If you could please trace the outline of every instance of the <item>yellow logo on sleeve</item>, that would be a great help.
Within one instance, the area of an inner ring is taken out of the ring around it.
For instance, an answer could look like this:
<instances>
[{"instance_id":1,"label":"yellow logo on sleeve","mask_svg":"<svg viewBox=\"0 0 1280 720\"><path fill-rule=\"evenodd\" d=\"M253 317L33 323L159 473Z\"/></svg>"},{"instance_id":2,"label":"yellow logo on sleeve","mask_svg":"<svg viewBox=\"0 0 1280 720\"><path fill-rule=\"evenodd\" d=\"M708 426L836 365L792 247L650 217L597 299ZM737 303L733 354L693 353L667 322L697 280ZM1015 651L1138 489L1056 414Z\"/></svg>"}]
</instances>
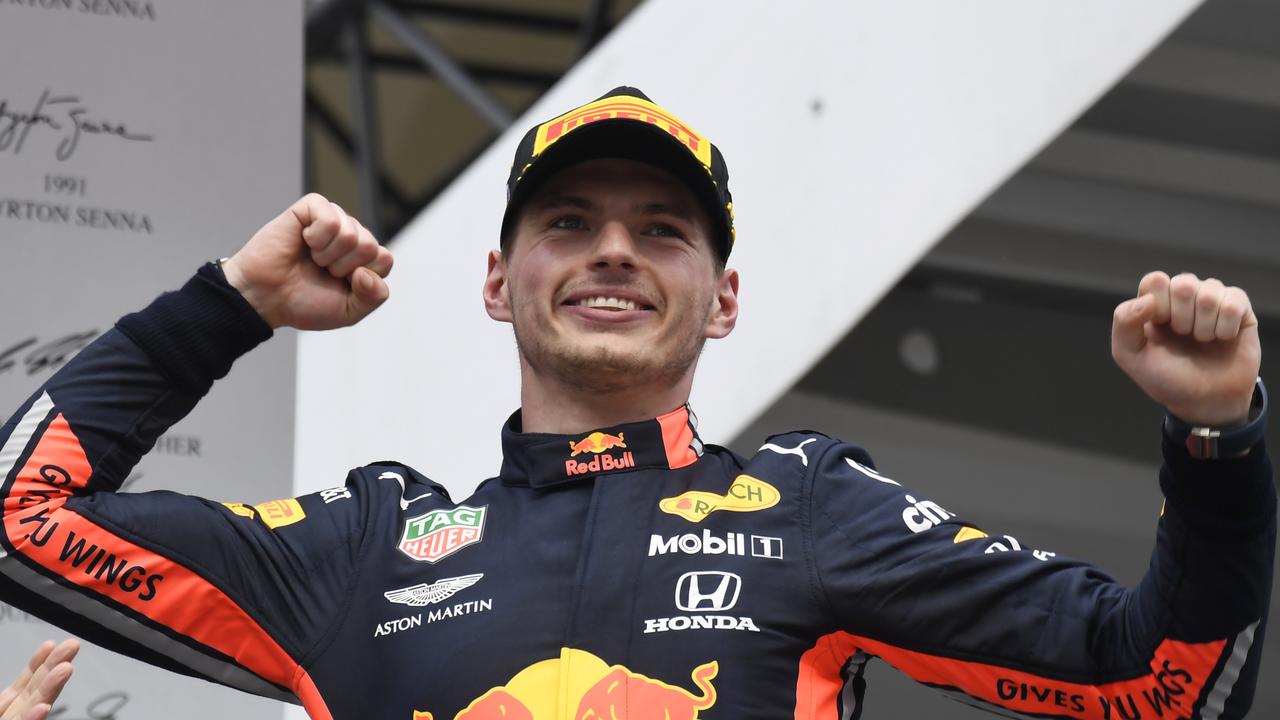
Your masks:
<instances>
[{"instance_id":1,"label":"yellow logo on sleeve","mask_svg":"<svg viewBox=\"0 0 1280 720\"><path fill-rule=\"evenodd\" d=\"M258 518L272 530L296 523L307 517L298 500L290 498L270 501L252 506L241 503L223 503L223 505L236 515L250 519Z\"/></svg>"},{"instance_id":2,"label":"yellow logo on sleeve","mask_svg":"<svg viewBox=\"0 0 1280 720\"><path fill-rule=\"evenodd\" d=\"M255 513L251 507L241 503L223 503L230 511L239 516L251 519L255 518Z\"/></svg>"},{"instance_id":3,"label":"yellow logo on sleeve","mask_svg":"<svg viewBox=\"0 0 1280 720\"><path fill-rule=\"evenodd\" d=\"M305 519L306 515L299 502L294 498L268 501L254 506L262 520L270 529L276 529L299 522Z\"/></svg>"},{"instance_id":4,"label":"yellow logo on sleeve","mask_svg":"<svg viewBox=\"0 0 1280 720\"><path fill-rule=\"evenodd\" d=\"M988 537L988 534L977 528L970 526L965 526L959 530L953 540L953 544L957 544L971 540L984 538Z\"/></svg>"}]
</instances>

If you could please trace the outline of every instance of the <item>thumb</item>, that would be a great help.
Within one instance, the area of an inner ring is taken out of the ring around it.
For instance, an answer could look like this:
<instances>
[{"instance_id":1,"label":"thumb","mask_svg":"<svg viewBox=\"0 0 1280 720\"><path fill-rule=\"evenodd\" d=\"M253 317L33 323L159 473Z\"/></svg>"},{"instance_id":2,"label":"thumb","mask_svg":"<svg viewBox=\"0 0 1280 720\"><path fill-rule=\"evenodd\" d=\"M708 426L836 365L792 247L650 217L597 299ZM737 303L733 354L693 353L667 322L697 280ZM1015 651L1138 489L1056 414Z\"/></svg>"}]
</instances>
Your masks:
<instances>
[{"instance_id":1,"label":"thumb","mask_svg":"<svg viewBox=\"0 0 1280 720\"><path fill-rule=\"evenodd\" d=\"M1113 316L1112 341L1113 355L1138 353L1146 346L1145 324L1153 320L1156 308L1155 298L1150 295L1143 295L1124 302L1117 306Z\"/></svg>"},{"instance_id":2,"label":"thumb","mask_svg":"<svg viewBox=\"0 0 1280 720\"><path fill-rule=\"evenodd\" d=\"M353 323L359 321L372 312L388 299L390 292L385 280L368 268L363 266L357 268L351 275L351 292L348 302L348 313Z\"/></svg>"}]
</instances>

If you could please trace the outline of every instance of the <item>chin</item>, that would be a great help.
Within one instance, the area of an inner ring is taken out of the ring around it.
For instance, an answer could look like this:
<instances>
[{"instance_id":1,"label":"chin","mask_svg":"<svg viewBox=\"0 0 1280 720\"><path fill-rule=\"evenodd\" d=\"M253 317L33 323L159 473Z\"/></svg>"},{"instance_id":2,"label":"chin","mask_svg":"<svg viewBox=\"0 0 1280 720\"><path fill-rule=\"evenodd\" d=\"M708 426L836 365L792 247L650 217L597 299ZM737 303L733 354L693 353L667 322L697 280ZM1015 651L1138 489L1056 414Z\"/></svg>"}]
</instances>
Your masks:
<instances>
[{"instance_id":1,"label":"chin","mask_svg":"<svg viewBox=\"0 0 1280 720\"><path fill-rule=\"evenodd\" d=\"M540 335L521 332L523 323L515 327L517 345L526 364L538 374L556 378L562 383L588 392L611 393L642 387L670 386L680 381L696 358L701 347L700 343L691 343L689 349L656 332L623 332L595 331L563 327Z\"/></svg>"}]
</instances>

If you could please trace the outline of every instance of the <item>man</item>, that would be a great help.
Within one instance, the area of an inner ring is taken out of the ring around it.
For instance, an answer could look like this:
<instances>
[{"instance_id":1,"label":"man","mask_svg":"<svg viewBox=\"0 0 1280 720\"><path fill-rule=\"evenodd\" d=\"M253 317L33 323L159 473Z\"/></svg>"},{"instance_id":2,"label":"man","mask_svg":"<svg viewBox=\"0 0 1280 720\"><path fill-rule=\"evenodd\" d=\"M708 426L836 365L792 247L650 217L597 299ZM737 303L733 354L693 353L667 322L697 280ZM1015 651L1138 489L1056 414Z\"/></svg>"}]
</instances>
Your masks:
<instances>
[{"instance_id":1,"label":"man","mask_svg":"<svg viewBox=\"0 0 1280 720\"><path fill-rule=\"evenodd\" d=\"M504 425L502 471L459 504L440 486L400 463L384 462L353 470L340 488L251 507L159 493L125 496L111 492L160 433L187 412L236 358L282 326L324 330L356 323L387 298L391 256L349 215L317 195L307 196L259 231L238 253L120 323L46 384L3 429L3 599L43 614L89 639L170 668L273 697L298 698L313 717L498 719L845 718L861 712L862 667L873 655L962 701L1008 714L1088 718L1243 717L1256 682L1274 546L1275 492L1261 436L1265 409L1256 321L1244 291L1189 275L1149 274L1113 317L1113 357L1141 388L1169 410L1161 482L1167 501L1149 574L1130 591L1088 565L1002 543L877 471L863 449L807 431L774 436L749 460L699 440L687 399L702 342L729 334L737 318L738 275L725 267L735 235L724 160L710 142L633 88L621 88L529 131L513 164L500 251L490 252L482 299L491 318L513 324L519 350L522 408Z\"/></svg>"}]
</instances>

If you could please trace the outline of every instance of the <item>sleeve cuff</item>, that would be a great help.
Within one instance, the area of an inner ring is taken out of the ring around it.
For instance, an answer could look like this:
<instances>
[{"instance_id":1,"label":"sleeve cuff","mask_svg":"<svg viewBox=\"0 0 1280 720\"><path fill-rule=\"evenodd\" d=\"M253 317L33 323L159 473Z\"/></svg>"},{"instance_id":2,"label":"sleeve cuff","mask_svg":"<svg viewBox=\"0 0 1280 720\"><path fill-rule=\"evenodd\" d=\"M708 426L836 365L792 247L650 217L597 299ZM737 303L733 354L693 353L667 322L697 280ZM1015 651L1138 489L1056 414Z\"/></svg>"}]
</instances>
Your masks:
<instances>
[{"instance_id":1,"label":"sleeve cuff","mask_svg":"<svg viewBox=\"0 0 1280 720\"><path fill-rule=\"evenodd\" d=\"M1268 526L1276 511L1276 489L1264 441L1258 441L1245 457L1204 460L1192 458L1188 451L1162 434L1164 463L1160 475L1160 484L1167 502L1190 525L1202 531L1223 537L1240 537L1253 534Z\"/></svg>"},{"instance_id":2,"label":"sleeve cuff","mask_svg":"<svg viewBox=\"0 0 1280 720\"><path fill-rule=\"evenodd\" d=\"M205 265L179 290L163 294L143 310L127 315L117 322L117 328L132 340L149 356L166 378L184 390L204 395L215 380L225 376L236 359L272 336L272 329L236 289L229 285L220 271L210 263Z\"/></svg>"}]
</instances>

